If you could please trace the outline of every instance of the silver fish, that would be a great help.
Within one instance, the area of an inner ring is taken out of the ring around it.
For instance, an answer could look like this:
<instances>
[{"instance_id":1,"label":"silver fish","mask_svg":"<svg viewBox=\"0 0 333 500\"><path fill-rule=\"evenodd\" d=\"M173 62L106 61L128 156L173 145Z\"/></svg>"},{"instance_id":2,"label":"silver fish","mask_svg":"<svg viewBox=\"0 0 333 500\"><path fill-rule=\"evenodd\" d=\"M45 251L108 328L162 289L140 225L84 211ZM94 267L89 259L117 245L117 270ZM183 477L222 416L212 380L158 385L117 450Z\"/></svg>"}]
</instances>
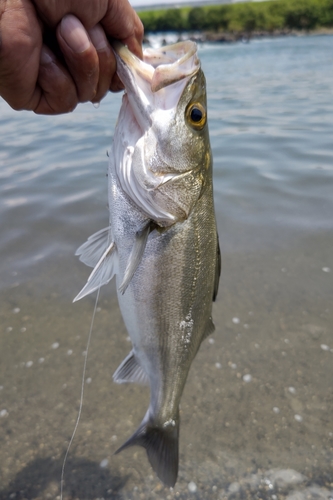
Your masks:
<instances>
[{"instance_id":1,"label":"silver fish","mask_svg":"<svg viewBox=\"0 0 333 500\"><path fill-rule=\"evenodd\" d=\"M117 72L126 89L115 131L108 172L110 219L110 225L92 236L77 251L81 261L94 268L85 286L75 300L80 299L108 282L116 275L119 304L133 347L114 374L114 381L118 383L138 382L150 385L150 406L138 429L115 453L133 445L145 447L151 465L160 479L168 486L174 486L178 472L179 404L191 364L202 342L214 329L211 315L213 302L217 295L220 271L220 253L213 205L212 160L208 131L205 78L200 66L195 42L187 41L157 49L145 49L143 62L118 42L113 45L117 60Z\"/></svg>"}]
</instances>

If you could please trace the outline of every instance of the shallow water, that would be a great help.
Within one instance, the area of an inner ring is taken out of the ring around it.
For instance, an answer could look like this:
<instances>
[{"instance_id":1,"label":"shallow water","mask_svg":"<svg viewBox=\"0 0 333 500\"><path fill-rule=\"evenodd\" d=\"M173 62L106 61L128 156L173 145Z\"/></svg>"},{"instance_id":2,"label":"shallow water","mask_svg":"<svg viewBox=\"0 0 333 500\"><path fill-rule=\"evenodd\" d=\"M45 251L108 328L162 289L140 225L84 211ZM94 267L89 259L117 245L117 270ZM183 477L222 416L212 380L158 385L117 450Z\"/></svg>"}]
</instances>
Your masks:
<instances>
[{"instance_id":1,"label":"shallow water","mask_svg":"<svg viewBox=\"0 0 333 500\"><path fill-rule=\"evenodd\" d=\"M140 387L112 385L112 374L130 348L111 284L102 290L88 361L83 412L66 471L65 498L205 498L282 498L294 492L294 500L309 498L328 498L333 495L333 279L333 57L331 36L281 38L228 45L202 46L199 51L208 84L210 133L214 157L215 200L223 263L219 297L214 309L215 334L203 344L191 370L181 403L180 476L173 493L163 488L152 473L143 450L134 448L114 457L114 450L135 430L146 410L149 393ZM90 271L74 257L74 250L92 233L107 225L106 158L121 98L110 94L97 110L91 105L81 105L72 115L40 118L29 113L12 111L0 101L0 236L0 498L55 498L58 494L62 461L77 413L86 341L94 304L94 296L72 305L71 301L83 285ZM278 482L272 470L292 469L302 476Z\"/></svg>"}]
</instances>

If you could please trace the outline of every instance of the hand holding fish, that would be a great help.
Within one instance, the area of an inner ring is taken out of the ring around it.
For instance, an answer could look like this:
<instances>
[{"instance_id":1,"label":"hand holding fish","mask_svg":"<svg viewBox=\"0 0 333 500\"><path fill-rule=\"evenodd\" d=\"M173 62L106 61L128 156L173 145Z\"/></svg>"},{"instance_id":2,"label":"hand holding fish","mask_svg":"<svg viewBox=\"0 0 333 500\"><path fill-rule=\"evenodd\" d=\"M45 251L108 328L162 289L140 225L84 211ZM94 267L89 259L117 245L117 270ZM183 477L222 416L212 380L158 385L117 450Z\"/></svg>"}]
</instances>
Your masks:
<instances>
[{"instance_id":1,"label":"hand holding fish","mask_svg":"<svg viewBox=\"0 0 333 500\"><path fill-rule=\"evenodd\" d=\"M142 53L141 45L143 34L143 28L140 20L127 0L60 0L56 2L45 0L0 0L0 95L16 110L31 110L39 114L58 114L72 111L78 103L88 101L99 102L109 90L118 91L123 87L116 75L116 61L107 37L119 39L129 47L131 51L140 57Z\"/></svg>"}]
</instances>

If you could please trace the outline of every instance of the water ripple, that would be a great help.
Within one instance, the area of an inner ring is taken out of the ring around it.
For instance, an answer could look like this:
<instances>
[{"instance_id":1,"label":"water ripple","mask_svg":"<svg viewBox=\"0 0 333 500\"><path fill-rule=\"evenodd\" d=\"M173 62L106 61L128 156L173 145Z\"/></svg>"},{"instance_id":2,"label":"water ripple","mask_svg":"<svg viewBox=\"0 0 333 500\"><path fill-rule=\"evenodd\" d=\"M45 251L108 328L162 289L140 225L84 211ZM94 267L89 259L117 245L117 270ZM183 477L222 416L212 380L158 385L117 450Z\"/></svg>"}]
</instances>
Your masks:
<instances>
[{"instance_id":1,"label":"water ripple","mask_svg":"<svg viewBox=\"0 0 333 500\"><path fill-rule=\"evenodd\" d=\"M322 229L333 229L333 146L332 142L333 90L333 67L332 36L276 39L256 41L249 44L205 45L199 50L208 85L209 125L213 151L217 217L220 232L231 249L237 243L237 251L265 245L268 240L286 244L289 233L314 233ZM70 116L40 117L27 112L16 113L0 100L0 123L1 139L0 166L1 256L0 271L8 273L13 267L23 269L39 259L46 260L61 251L71 252L91 233L107 224L106 152L109 148L120 103L120 96L109 95L97 110L90 104L82 105Z\"/></svg>"}]
</instances>

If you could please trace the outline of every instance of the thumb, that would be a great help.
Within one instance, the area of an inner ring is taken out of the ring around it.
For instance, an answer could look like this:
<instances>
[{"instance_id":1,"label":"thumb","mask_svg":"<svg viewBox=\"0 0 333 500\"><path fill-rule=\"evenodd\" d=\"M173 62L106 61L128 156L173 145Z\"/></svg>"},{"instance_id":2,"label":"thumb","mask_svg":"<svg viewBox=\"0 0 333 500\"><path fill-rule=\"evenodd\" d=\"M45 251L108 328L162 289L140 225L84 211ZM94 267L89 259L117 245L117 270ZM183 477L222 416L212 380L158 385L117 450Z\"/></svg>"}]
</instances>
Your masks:
<instances>
[{"instance_id":1,"label":"thumb","mask_svg":"<svg viewBox=\"0 0 333 500\"><path fill-rule=\"evenodd\" d=\"M99 61L97 53L93 44L85 28L76 16L68 14L62 20L57 29L57 36L59 45L65 59L69 71L75 83L77 89L78 99L81 102L92 100L96 95L99 77Z\"/></svg>"}]
</instances>

